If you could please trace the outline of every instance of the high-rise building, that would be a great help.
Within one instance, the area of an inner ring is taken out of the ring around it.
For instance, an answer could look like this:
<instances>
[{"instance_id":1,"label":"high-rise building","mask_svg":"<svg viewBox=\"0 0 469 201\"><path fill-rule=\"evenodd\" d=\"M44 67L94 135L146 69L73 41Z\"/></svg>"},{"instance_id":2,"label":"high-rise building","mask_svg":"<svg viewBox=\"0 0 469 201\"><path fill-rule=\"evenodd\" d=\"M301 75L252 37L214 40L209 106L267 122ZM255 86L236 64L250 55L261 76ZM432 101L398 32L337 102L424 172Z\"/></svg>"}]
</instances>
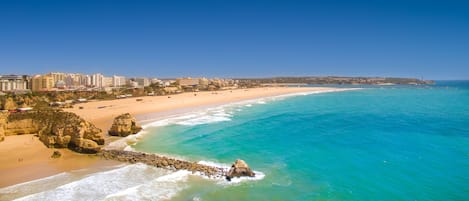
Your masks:
<instances>
[{"instance_id":1,"label":"high-rise building","mask_svg":"<svg viewBox=\"0 0 469 201\"><path fill-rule=\"evenodd\" d=\"M138 84L138 86L142 87L140 86L146 87L150 85L150 79L146 78L135 78L135 82L139 83Z\"/></svg>"},{"instance_id":2,"label":"high-rise building","mask_svg":"<svg viewBox=\"0 0 469 201\"><path fill-rule=\"evenodd\" d=\"M0 91L9 91L20 90L24 90L28 89L28 81L25 76L17 75L0 75Z\"/></svg>"},{"instance_id":3,"label":"high-rise building","mask_svg":"<svg viewBox=\"0 0 469 201\"><path fill-rule=\"evenodd\" d=\"M109 87L113 85L113 77L103 77L103 83L102 87Z\"/></svg>"},{"instance_id":4,"label":"high-rise building","mask_svg":"<svg viewBox=\"0 0 469 201\"><path fill-rule=\"evenodd\" d=\"M31 81L32 83L32 91L46 91L50 90L54 87L55 83L54 82L54 78L48 75L37 75L33 77Z\"/></svg>"},{"instance_id":5,"label":"high-rise building","mask_svg":"<svg viewBox=\"0 0 469 201\"><path fill-rule=\"evenodd\" d=\"M97 87L98 88L102 88L104 84L104 76L102 74L98 73L97 74L93 74L91 77L91 86Z\"/></svg>"},{"instance_id":6,"label":"high-rise building","mask_svg":"<svg viewBox=\"0 0 469 201\"><path fill-rule=\"evenodd\" d=\"M125 86L126 84L126 80L124 76L118 76L114 75L112 78L112 86L114 87L118 87Z\"/></svg>"},{"instance_id":7,"label":"high-rise building","mask_svg":"<svg viewBox=\"0 0 469 201\"><path fill-rule=\"evenodd\" d=\"M47 74L46 75L51 77L53 80L54 84L55 84L60 81L65 81L66 75L65 73L57 72L51 72Z\"/></svg>"},{"instance_id":8,"label":"high-rise building","mask_svg":"<svg viewBox=\"0 0 469 201\"><path fill-rule=\"evenodd\" d=\"M80 81L81 85L83 85L87 87L92 86L92 81L90 80L92 80L90 75L81 75L80 77Z\"/></svg>"}]
</instances>

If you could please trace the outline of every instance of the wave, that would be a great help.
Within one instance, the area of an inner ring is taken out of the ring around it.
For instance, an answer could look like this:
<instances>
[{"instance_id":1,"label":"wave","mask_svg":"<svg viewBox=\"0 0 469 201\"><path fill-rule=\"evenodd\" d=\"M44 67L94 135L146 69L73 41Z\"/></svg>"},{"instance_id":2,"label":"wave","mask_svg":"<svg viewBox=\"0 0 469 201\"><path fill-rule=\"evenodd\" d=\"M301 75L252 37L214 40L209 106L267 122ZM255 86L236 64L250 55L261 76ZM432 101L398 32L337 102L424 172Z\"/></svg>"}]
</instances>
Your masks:
<instances>
[{"instance_id":1,"label":"wave","mask_svg":"<svg viewBox=\"0 0 469 201\"><path fill-rule=\"evenodd\" d=\"M144 184L125 189L113 194L106 196L105 200L167 200L173 197L180 191L188 187L187 181L190 174L190 172L188 171L181 170L176 172L166 175L159 177Z\"/></svg>"},{"instance_id":2,"label":"wave","mask_svg":"<svg viewBox=\"0 0 469 201\"><path fill-rule=\"evenodd\" d=\"M58 198L62 200L75 200L78 198L81 200L102 200L108 196L119 192L148 182L148 178L160 177L166 175L169 171L160 169L142 164L134 164L128 165L116 169L103 172L94 173L78 179L56 187L52 187L47 190L16 199L20 201L35 200L54 200ZM52 180L42 180L36 181L41 183L50 182L48 183L60 182L60 178L57 177ZM25 188L16 187L18 191L20 191Z\"/></svg>"},{"instance_id":3,"label":"wave","mask_svg":"<svg viewBox=\"0 0 469 201\"><path fill-rule=\"evenodd\" d=\"M83 175L76 175L72 172L59 174L49 177L0 189L2 196L2 200L15 200L19 201L40 200L55 200L59 198L62 200L168 200L175 196L181 191L190 187L195 184L188 181L191 175L200 177L213 182L218 185L235 185L245 181L255 181L263 179L265 175L261 172L255 171L256 176L251 178L234 178L229 182L220 177L216 178L212 178L204 176L196 172L195 173L185 170L180 170L175 172L158 168L140 163L133 164L115 167L115 169ZM203 164L223 168L228 170L230 165L206 161L200 161L199 164ZM16 195L4 196L3 194L16 193Z\"/></svg>"},{"instance_id":4,"label":"wave","mask_svg":"<svg viewBox=\"0 0 469 201\"><path fill-rule=\"evenodd\" d=\"M226 121L231 121L231 117L233 116L233 113L241 111L243 107L251 107L256 104L266 104L271 101L282 100L287 97L291 97L298 96L334 92L353 90L357 89L329 89L331 90L318 91L304 92L292 93L281 95L253 99L229 103L218 106L212 108L208 108L197 111L185 113L177 115L169 116L167 118L160 120L156 120L149 123L145 123L142 127L144 128L154 127L158 127L170 125L184 125L191 126ZM144 120L148 122L152 120Z\"/></svg>"},{"instance_id":5,"label":"wave","mask_svg":"<svg viewBox=\"0 0 469 201\"><path fill-rule=\"evenodd\" d=\"M143 130L134 135L130 135L126 137L110 143L105 149L116 149L132 151L133 149L131 146L135 144L146 135L150 133L146 131L148 128L161 127L172 125L193 126L220 122L231 121L234 113L242 111L242 108L251 107L255 104L267 104L268 102L282 100L289 97L300 96L324 93L344 91L357 90L361 88L357 88L355 89L333 89L321 91L302 92L259 98L235 102L201 110L170 116L164 119L157 120L153 121L149 120L145 120L146 123L142 126Z\"/></svg>"}]
</instances>

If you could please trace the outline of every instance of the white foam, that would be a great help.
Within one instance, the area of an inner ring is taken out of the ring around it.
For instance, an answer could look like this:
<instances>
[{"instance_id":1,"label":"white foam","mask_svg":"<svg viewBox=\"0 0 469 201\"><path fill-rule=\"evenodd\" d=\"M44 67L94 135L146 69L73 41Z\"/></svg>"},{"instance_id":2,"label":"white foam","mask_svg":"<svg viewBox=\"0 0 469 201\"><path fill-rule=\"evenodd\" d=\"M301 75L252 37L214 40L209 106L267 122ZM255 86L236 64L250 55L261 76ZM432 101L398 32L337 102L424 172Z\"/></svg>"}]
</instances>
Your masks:
<instances>
[{"instance_id":1,"label":"white foam","mask_svg":"<svg viewBox=\"0 0 469 201\"><path fill-rule=\"evenodd\" d=\"M247 181L255 181L262 180L265 176L266 175L262 172L258 171L252 171L256 174L255 175L254 177L244 177L232 178L231 181L228 181L224 178L216 178L217 183L221 185L232 185L241 183ZM232 165L220 163L209 161L202 161L204 160L198 162L198 164L224 169L223 170L224 172L228 172Z\"/></svg>"},{"instance_id":2,"label":"white foam","mask_svg":"<svg viewBox=\"0 0 469 201\"><path fill-rule=\"evenodd\" d=\"M225 185L234 185L239 184L243 182L250 181L257 181L262 180L265 176L266 175L262 172L258 171L252 171L256 174L255 175L254 177L237 177L231 178L231 181L224 180L220 180L218 183L218 184Z\"/></svg>"},{"instance_id":3,"label":"white foam","mask_svg":"<svg viewBox=\"0 0 469 201\"><path fill-rule=\"evenodd\" d=\"M125 189L116 193L106 196L105 200L167 200L173 197L180 191L188 187L186 183L191 172L183 170L181 170L167 175L165 175L157 178L153 180L140 185Z\"/></svg>"},{"instance_id":4,"label":"white foam","mask_svg":"<svg viewBox=\"0 0 469 201\"><path fill-rule=\"evenodd\" d=\"M145 183L149 178L156 177L166 174L168 171L159 169L142 164L132 164L134 165L129 165L116 169L108 171L91 174L92 175L86 177L49 190L23 197L17 200L56 200L58 197L61 200L74 200L78 199L83 200L102 200L108 195Z\"/></svg>"}]
</instances>

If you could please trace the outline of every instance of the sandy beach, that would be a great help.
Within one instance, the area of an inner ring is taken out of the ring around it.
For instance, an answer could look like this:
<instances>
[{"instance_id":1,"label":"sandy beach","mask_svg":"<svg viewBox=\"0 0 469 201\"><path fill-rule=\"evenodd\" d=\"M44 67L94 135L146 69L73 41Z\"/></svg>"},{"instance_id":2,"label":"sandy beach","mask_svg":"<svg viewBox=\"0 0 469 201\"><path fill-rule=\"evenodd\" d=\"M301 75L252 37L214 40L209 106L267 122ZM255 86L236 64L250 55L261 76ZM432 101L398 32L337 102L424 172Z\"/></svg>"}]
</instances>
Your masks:
<instances>
[{"instance_id":1,"label":"sandy beach","mask_svg":"<svg viewBox=\"0 0 469 201\"><path fill-rule=\"evenodd\" d=\"M293 93L308 92L315 92L335 90L346 90L348 89L326 88L321 87L309 88L304 87L302 88L270 87L268 88L262 88L240 89L224 91L186 93L166 96L151 96L104 101L91 101L87 103L77 104L71 109L66 109L66 111L73 112L94 124L105 132L110 128L113 118L123 113L130 113L133 115L140 115L161 112L165 112L182 109L188 109L196 107L204 107L258 98L274 96ZM98 157L75 153L67 149L58 149L62 154L62 158L54 159L50 157L54 150L46 147L33 135L21 135L17 136L7 136L4 142L0 142L0 179L0 187L8 186L72 170L119 164L116 162L103 160ZM114 139L108 138L108 142Z\"/></svg>"},{"instance_id":2,"label":"sandy beach","mask_svg":"<svg viewBox=\"0 0 469 201\"><path fill-rule=\"evenodd\" d=\"M0 143L0 179L0 188L45 177L67 171L76 170L86 168L91 168L119 164L118 162L112 161L102 160L98 157L94 156L76 153L67 149L55 149L61 152L62 156L59 158L51 158L54 149L48 149L35 135L29 134L27 135L8 136L4 141Z\"/></svg>"},{"instance_id":3,"label":"sandy beach","mask_svg":"<svg viewBox=\"0 0 469 201\"><path fill-rule=\"evenodd\" d=\"M66 111L73 112L79 115L85 119L93 123L104 131L107 131L111 126L113 118L119 115L127 112L133 115L139 115L151 113L167 112L170 111L196 107L204 107L258 98L274 96L293 93L306 92L316 92L334 90L347 90L345 89L319 87L302 87L298 88L288 87L268 87L264 88L257 88L241 89L222 91L209 91L189 93L184 93L175 95L163 96L150 96L134 98L130 98L106 101L98 101L78 104L72 109L66 109ZM78 108L83 106L83 110ZM136 99L142 99L139 101Z\"/></svg>"}]
</instances>

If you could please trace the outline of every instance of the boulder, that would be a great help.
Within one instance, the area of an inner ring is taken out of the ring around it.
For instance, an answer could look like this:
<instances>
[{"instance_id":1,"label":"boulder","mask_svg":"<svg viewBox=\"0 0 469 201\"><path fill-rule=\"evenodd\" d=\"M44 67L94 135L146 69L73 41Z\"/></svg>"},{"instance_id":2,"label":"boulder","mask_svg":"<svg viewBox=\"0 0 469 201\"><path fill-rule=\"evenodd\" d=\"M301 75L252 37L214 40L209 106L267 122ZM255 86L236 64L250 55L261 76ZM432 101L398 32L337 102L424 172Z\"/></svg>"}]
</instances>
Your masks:
<instances>
[{"instance_id":1,"label":"boulder","mask_svg":"<svg viewBox=\"0 0 469 201\"><path fill-rule=\"evenodd\" d=\"M244 176L253 177L255 176L255 174L250 168L245 161L238 159L237 159L230 169L226 175L226 179L230 181L232 178L236 177L240 177Z\"/></svg>"},{"instance_id":2,"label":"boulder","mask_svg":"<svg viewBox=\"0 0 469 201\"><path fill-rule=\"evenodd\" d=\"M99 152L101 148L100 147L96 142L88 139L79 138L69 143L69 147L70 149L80 153L84 153L93 154Z\"/></svg>"},{"instance_id":3,"label":"boulder","mask_svg":"<svg viewBox=\"0 0 469 201\"><path fill-rule=\"evenodd\" d=\"M60 158L62 155L59 151L55 150L51 156L51 158Z\"/></svg>"},{"instance_id":4,"label":"boulder","mask_svg":"<svg viewBox=\"0 0 469 201\"><path fill-rule=\"evenodd\" d=\"M127 113L120 115L115 118L111 127L109 131L108 130L109 135L114 136L116 136L125 137L131 134L135 134L139 132L142 128L138 125L137 124L136 119L128 113Z\"/></svg>"}]
</instances>

